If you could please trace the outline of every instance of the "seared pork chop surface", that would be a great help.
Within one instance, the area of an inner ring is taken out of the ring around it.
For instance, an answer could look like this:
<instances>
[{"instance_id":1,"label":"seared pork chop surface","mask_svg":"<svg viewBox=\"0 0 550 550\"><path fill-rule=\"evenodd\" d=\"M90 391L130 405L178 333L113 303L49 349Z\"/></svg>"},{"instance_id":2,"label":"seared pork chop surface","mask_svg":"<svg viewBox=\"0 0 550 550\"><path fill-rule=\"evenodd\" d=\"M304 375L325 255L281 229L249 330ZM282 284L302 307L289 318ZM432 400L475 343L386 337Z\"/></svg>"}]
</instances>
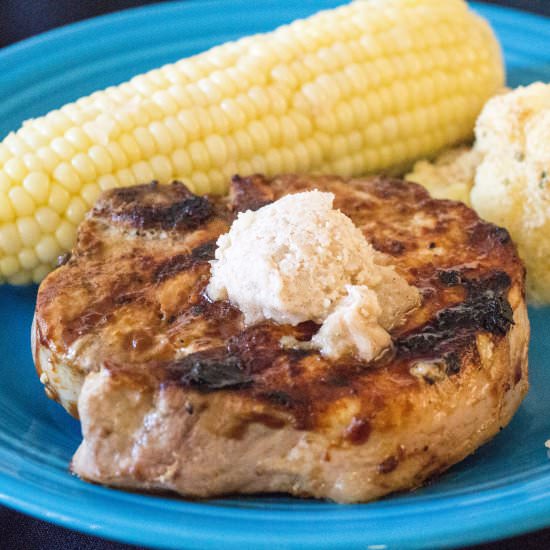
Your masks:
<instances>
[{"instance_id":1,"label":"seared pork chop surface","mask_svg":"<svg viewBox=\"0 0 550 550\"><path fill-rule=\"evenodd\" d=\"M279 492L351 502L366 501L394 491L412 488L467 456L509 422L527 390L527 352L529 328L524 299L524 269L506 230L480 220L473 210L458 202L433 200L421 186L384 177L346 180L337 177L288 175L269 179L259 175L234 179L229 198L196 197L180 182L165 186L154 184L106 191L81 226L72 256L43 282L38 293L32 345L36 366L48 394L81 420L84 439L72 462L72 470L85 479L109 485L144 490L170 490L193 498L233 493ZM315 351L284 346L285 336L308 342L319 327L309 321L295 327L266 322L245 328L242 314L228 302L211 302L204 296L217 237L228 230L238 211L260 208L284 195L314 189L335 193L335 206L350 217L376 249L388 255L399 273L421 290L422 304L392 330L393 349L368 364L349 356L332 362Z\"/></svg>"}]
</instances>

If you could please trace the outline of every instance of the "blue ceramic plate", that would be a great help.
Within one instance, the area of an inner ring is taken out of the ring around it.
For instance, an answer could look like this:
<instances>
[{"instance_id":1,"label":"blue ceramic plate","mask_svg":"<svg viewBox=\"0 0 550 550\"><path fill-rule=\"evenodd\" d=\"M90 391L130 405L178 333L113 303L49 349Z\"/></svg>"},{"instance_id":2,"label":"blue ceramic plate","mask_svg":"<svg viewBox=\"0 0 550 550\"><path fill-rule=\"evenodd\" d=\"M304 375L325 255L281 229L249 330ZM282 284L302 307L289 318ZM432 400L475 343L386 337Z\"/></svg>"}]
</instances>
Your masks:
<instances>
[{"instance_id":1,"label":"blue ceramic plate","mask_svg":"<svg viewBox=\"0 0 550 550\"><path fill-rule=\"evenodd\" d=\"M416 492L365 505L342 506L329 503L282 498L250 498L217 500L201 503L132 494L86 484L68 474L67 465L79 442L79 425L45 397L34 371L28 341L36 289L0 288L0 502L43 519L86 532L138 544L175 548L363 548L421 548L446 547L493 539L550 525L550 461L543 443L550 438L550 308L530 311L533 330L530 359L532 389L510 426L495 439L430 486ZM335 0L258 2L235 0L162 4L103 17L57 30L0 51L0 136L19 125L24 119L40 114L94 90L123 81L137 73L249 33L270 30L278 25L339 3ZM540 79L550 81L550 21L523 13L478 5L477 9L491 21L503 44L509 75L509 84L514 86Z\"/></svg>"}]
</instances>

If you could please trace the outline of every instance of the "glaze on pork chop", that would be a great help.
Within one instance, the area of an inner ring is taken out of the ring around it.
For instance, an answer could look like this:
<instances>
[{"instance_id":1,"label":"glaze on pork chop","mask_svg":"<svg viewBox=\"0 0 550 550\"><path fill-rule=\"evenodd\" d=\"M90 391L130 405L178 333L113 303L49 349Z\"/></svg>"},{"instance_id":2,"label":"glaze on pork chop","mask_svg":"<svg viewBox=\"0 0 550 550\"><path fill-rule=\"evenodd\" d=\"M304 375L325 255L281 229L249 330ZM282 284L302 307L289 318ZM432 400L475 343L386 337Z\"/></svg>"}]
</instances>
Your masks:
<instances>
[{"instance_id":1,"label":"glaze on pork chop","mask_svg":"<svg viewBox=\"0 0 550 550\"><path fill-rule=\"evenodd\" d=\"M37 298L33 349L36 365L48 394L81 420L84 439L72 462L73 471L85 479L114 486L144 490L172 490L189 497L208 497L231 493L281 492L350 502L367 501L393 491L412 488L467 456L509 422L527 390L527 352L529 329L524 300L524 269L506 230L480 220L474 212L461 203L431 199L421 186L383 177L349 180L326 176L282 176L269 180L259 176L234 178L230 198L197 197L178 182L167 186L151 185L107 191L81 226L71 258L43 281ZM238 210L256 209L284 195L314 188L335 193L335 206L350 217L376 249L389 255L400 273L421 291L423 304L392 332L393 350L369 365L349 356L332 362L313 350L287 349L280 344L283 335L307 342L319 327L310 322L293 327L266 322L244 329L241 313L227 302L209 302L204 295L217 237L228 229Z\"/></svg>"}]
</instances>

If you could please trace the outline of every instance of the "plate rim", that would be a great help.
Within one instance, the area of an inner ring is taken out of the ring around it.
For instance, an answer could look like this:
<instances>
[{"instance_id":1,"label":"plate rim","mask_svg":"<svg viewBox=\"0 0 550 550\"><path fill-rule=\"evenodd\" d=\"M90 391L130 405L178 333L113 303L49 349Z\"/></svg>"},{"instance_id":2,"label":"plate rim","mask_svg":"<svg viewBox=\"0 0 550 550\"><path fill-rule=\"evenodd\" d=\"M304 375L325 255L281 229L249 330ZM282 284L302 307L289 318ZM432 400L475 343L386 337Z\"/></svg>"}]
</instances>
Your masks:
<instances>
[{"instance_id":1,"label":"plate rim","mask_svg":"<svg viewBox=\"0 0 550 550\"><path fill-rule=\"evenodd\" d=\"M205 533L204 516L209 515L215 520L223 516L230 520L246 516L247 530L235 529L222 533L230 545L254 544L258 547L258 537L266 537L265 522L250 524L266 517L266 510L222 507L206 503L179 501L186 513L202 518L203 523L194 532L170 541L159 541L159 530L163 523L155 523L152 530L135 530L135 517L103 510L103 524L98 520L96 504L81 505L77 512L71 507L79 497L65 500L55 511L47 508L56 495L46 491L36 491L36 485L29 481L16 480L6 472L6 463L11 468L23 467L28 469L29 463L24 456L15 456L3 448L0 437L0 503L40 519L83 532L120 541L159 547L202 547L214 542L212 529L218 529L214 520ZM530 531L550 524L550 474L536 478L524 480L482 491L476 495L462 495L438 498L448 504L443 512L439 510L438 522L447 524L436 533L438 540L423 532L424 520L422 513L431 512L430 506L424 506L421 514L416 509L414 524L408 524L406 548L430 548L435 542L442 548L493 540ZM190 0L184 3L166 2L132 8L99 16L60 27L21 41L0 50L0 66L16 64L32 50L63 43L69 36L89 33L101 30L107 32L120 25L136 24L137 20L147 17L150 12L200 11L209 5L228 7L222 0ZM295 547L290 542L293 537L299 537L299 546L307 548L325 546L346 548L365 545L367 536L358 529L365 520L365 505L354 505L343 508L338 514L351 516L339 518L340 527L349 525L354 532L340 533L336 536L319 530L327 515L314 510L316 530L306 533L300 527L309 512L295 512L303 519L289 524L288 511L275 511L279 518L268 515L269 521L285 527L286 533L280 541L284 547ZM491 17L521 18L526 24L548 29L550 18L510 8L471 2L471 6L484 15ZM112 489L86 485L86 491L109 501L127 500L139 509L146 500L160 505L167 499L151 496L134 494ZM457 520L457 510L471 512L482 509L481 517L492 516L492 522L480 522L466 532ZM383 548L388 544L403 547L402 535L376 543L380 535L372 537L372 548ZM398 503L387 506L395 513L404 508L419 507L414 503ZM248 5L246 0L233 0L231 8ZM40 476L40 463L31 462L33 472ZM508 512L499 517L497 505L501 505ZM268 537L264 547L272 547L275 539ZM308 5L324 4L316 0L307 0ZM436 504L439 499L432 497L425 502ZM355 517L344 513L358 510ZM517 496L522 498L522 506L518 506ZM97 513L93 519L85 511ZM74 479L67 475L67 482ZM510 504L517 505L511 511Z\"/></svg>"}]
</instances>

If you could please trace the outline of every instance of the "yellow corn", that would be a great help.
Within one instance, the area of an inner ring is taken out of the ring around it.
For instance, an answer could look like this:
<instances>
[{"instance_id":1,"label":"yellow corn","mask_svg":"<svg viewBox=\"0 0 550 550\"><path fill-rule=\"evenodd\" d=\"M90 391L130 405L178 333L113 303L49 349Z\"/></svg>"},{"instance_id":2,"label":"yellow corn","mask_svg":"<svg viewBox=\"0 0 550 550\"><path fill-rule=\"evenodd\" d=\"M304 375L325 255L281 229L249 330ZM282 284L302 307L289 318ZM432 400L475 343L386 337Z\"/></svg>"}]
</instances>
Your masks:
<instances>
[{"instance_id":1,"label":"yellow corn","mask_svg":"<svg viewBox=\"0 0 550 550\"><path fill-rule=\"evenodd\" d=\"M0 280L16 284L41 281L61 253L71 249L78 225L103 189L157 180L181 179L196 192L225 192L230 176L236 173L326 172L349 176L401 167L471 136L475 120L485 101L503 84L503 68L498 44L487 23L469 11L463 0L372 0L355 2L282 27L271 33L248 37L136 77L126 83L100 91L26 123L0 143Z\"/></svg>"}]
</instances>

